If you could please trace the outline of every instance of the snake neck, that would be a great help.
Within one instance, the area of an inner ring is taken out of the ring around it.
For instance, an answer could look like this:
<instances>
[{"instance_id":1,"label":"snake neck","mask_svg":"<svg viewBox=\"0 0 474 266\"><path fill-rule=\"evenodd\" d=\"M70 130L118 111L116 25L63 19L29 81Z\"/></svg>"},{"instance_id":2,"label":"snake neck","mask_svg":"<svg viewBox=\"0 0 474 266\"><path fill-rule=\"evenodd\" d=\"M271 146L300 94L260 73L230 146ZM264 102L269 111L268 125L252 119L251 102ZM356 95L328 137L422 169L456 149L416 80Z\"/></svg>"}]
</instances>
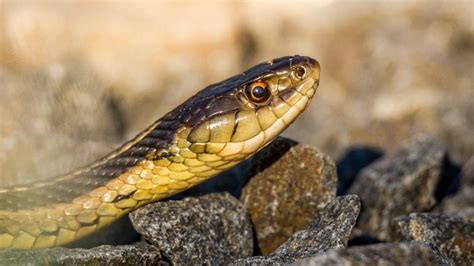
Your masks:
<instances>
[{"instance_id":1,"label":"snake neck","mask_svg":"<svg viewBox=\"0 0 474 266\"><path fill-rule=\"evenodd\" d=\"M157 123L111 154L87 167L65 176L41 183L37 183L26 190L15 188L9 190L1 195L7 199L4 203L17 208L9 210L0 210L0 248L8 248L29 249L64 245L76 241L109 224L125 214L146 204L166 198L194 186L223 171L230 168L247 157L246 153L233 156L221 157L214 153L216 147L212 144L191 144L186 140L190 130L185 128L173 129L165 129ZM66 194L73 191L81 195L67 198ZM43 203L35 199L36 194L46 198ZM169 134L173 130L178 134ZM47 195L51 195L48 202Z\"/></svg>"}]
</instances>

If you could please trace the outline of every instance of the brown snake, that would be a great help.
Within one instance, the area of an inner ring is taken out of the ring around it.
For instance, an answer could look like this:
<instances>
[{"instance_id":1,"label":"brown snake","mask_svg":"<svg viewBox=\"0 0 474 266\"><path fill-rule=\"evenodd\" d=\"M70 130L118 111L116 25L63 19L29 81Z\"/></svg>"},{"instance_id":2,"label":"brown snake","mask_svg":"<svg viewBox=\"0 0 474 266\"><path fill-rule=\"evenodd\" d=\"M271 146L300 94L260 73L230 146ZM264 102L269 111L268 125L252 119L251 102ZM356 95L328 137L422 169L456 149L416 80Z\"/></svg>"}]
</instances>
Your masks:
<instances>
[{"instance_id":1,"label":"brown snake","mask_svg":"<svg viewBox=\"0 0 474 266\"><path fill-rule=\"evenodd\" d=\"M316 60L302 56L280 58L256 65L243 73L205 88L157 121L133 139L101 159L89 165L65 175L24 186L0 188L0 248L30 249L65 245L91 234L130 212L146 204L163 199L196 185L230 168L254 154L274 139L298 117L309 104L319 84L320 67Z\"/></svg>"}]
</instances>

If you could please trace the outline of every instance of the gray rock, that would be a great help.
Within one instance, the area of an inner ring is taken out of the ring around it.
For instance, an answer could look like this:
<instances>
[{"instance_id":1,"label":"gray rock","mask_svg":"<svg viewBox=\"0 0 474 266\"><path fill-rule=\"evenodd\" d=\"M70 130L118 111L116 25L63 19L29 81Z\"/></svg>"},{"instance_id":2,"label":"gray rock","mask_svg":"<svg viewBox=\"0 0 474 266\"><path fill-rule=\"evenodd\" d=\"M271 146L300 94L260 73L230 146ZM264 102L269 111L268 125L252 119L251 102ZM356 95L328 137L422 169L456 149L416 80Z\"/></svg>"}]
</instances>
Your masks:
<instances>
[{"instance_id":1,"label":"gray rock","mask_svg":"<svg viewBox=\"0 0 474 266\"><path fill-rule=\"evenodd\" d=\"M270 265L281 265L288 264L288 262L287 262L289 259L282 256L256 256L244 259L240 259L233 262L232 265L239 266L251 266Z\"/></svg>"},{"instance_id":2,"label":"gray rock","mask_svg":"<svg viewBox=\"0 0 474 266\"><path fill-rule=\"evenodd\" d=\"M462 168L460 189L455 195L444 199L440 206L436 209L438 211L449 214L460 216L468 219L474 222L474 155L468 161Z\"/></svg>"},{"instance_id":3,"label":"gray rock","mask_svg":"<svg viewBox=\"0 0 474 266\"><path fill-rule=\"evenodd\" d=\"M329 203L325 209L319 212L307 229L297 232L274 252L268 256L260 256L239 260L233 263L239 265L246 265L285 264L289 263L319 254L333 248L341 248L346 246L352 229L356 222L360 209L360 200L356 195L340 196Z\"/></svg>"},{"instance_id":4,"label":"gray rock","mask_svg":"<svg viewBox=\"0 0 474 266\"><path fill-rule=\"evenodd\" d=\"M337 249L331 250L324 254L297 262L295 265L382 265L392 265L396 266L403 265L454 265L450 260L445 258L437 251L431 247L425 244L416 242L408 242L404 243L393 243L379 244L364 246L357 246L341 249Z\"/></svg>"},{"instance_id":5,"label":"gray rock","mask_svg":"<svg viewBox=\"0 0 474 266\"><path fill-rule=\"evenodd\" d=\"M249 212L255 229L260 250L265 255L269 254L284 242L294 233L307 227L316 214L336 196L337 180L335 164L331 158L312 147L299 144L291 140L283 138L279 138L253 158L256 163L250 171L253 176L243 190L241 198Z\"/></svg>"},{"instance_id":6,"label":"gray rock","mask_svg":"<svg viewBox=\"0 0 474 266\"><path fill-rule=\"evenodd\" d=\"M167 263L162 260L159 250L151 245L141 243L136 245L114 246L101 246L90 249L80 249L54 248L31 250L0 250L0 265L159 265L166 265Z\"/></svg>"},{"instance_id":7,"label":"gray rock","mask_svg":"<svg viewBox=\"0 0 474 266\"><path fill-rule=\"evenodd\" d=\"M443 254L454 261L458 265L472 265L474 262L474 223L459 217L440 214L428 213L413 213L408 216L402 217L397 219L399 234L406 240L413 240L428 243L433 245Z\"/></svg>"},{"instance_id":8,"label":"gray rock","mask_svg":"<svg viewBox=\"0 0 474 266\"><path fill-rule=\"evenodd\" d=\"M329 203L326 208L319 212L307 229L300 231L296 233L276 250L273 254L291 254L296 257L303 257L314 254L317 252L323 252L329 249L343 247L347 246L351 231L355 224L360 211L360 198L356 195L339 196Z\"/></svg>"},{"instance_id":9,"label":"gray rock","mask_svg":"<svg viewBox=\"0 0 474 266\"><path fill-rule=\"evenodd\" d=\"M423 138L416 138L403 146L397 151L379 160L362 170L349 191L352 194L357 194L361 198L363 209L359 219L357 229L363 233L367 233L380 239L390 239L393 234L394 226L391 224L394 218L414 212L423 211L432 207L435 203L434 192L439 181L442 162L446 152L445 147L434 140Z\"/></svg>"},{"instance_id":10,"label":"gray rock","mask_svg":"<svg viewBox=\"0 0 474 266\"><path fill-rule=\"evenodd\" d=\"M246 210L239 201L227 193L213 194L195 198L188 198L178 201L159 202L145 206L131 213L130 217L136 231L140 233L143 239L157 247L172 264L190 265L207 264L226 264L239 258L251 256L253 251L252 228Z\"/></svg>"}]
</instances>

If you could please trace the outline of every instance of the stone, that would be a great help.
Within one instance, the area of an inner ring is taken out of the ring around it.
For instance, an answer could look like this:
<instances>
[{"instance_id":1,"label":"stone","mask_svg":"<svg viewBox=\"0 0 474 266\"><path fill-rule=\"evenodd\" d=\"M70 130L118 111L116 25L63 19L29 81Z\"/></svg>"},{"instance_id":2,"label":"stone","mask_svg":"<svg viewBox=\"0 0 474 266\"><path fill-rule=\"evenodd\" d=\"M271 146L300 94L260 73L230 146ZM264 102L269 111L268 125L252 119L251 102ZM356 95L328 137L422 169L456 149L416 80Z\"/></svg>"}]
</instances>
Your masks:
<instances>
[{"instance_id":1,"label":"stone","mask_svg":"<svg viewBox=\"0 0 474 266\"><path fill-rule=\"evenodd\" d=\"M311 257L331 249L347 247L347 243L357 219L360 209L360 199L355 195L339 196L329 203L325 209L321 210L307 228L296 233L285 242L269 256L258 256L239 260L233 263L239 265L270 264L276 264L281 263L286 264L291 263L304 258Z\"/></svg>"},{"instance_id":2,"label":"stone","mask_svg":"<svg viewBox=\"0 0 474 266\"><path fill-rule=\"evenodd\" d=\"M375 148L369 147L360 146L358 147L353 147L345 152L345 153L337 162L337 168L338 184L337 195L344 195L352 184L361 170L372 163L376 160L383 156L383 152Z\"/></svg>"},{"instance_id":3,"label":"stone","mask_svg":"<svg viewBox=\"0 0 474 266\"><path fill-rule=\"evenodd\" d=\"M436 210L444 213L456 215L461 216L470 220L474 222L474 156L468 160L462 169L461 176L461 182L459 191L454 195L450 197L445 198Z\"/></svg>"},{"instance_id":4,"label":"stone","mask_svg":"<svg viewBox=\"0 0 474 266\"><path fill-rule=\"evenodd\" d=\"M414 212L426 210L432 207L435 203L434 193L440 180L442 163L446 152L444 146L429 138L415 138L404 145L398 150L363 169L349 190L350 194L356 194L361 198L363 209L360 215L357 228L360 233L367 234L383 240L390 239L393 233L392 221L396 217Z\"/></svg>"},{"instance_id":5,"label":"stone","mask_svg":"<svg viewBox=\"0 0 474 266\"><path fill-rule=\"evenodd\" d=\"M404 240L412 240L424 242L433 245L443 254L454 261L458 265L471 265L474 261L474 223L457 216L449 216L444 214L426 213L412 213L410 215L398 218L396 221L399 233Z\"/></svg>"},{"instance_id":6,"label":"stone","mask_svg":"<svg viewBox=\"0 0 474 266\"><path fill-rule=\"evenodd\" d=\"M473 195L471 194L464 194L464 193L459 195L459 197L455 197L451 200L450 200L445 204L446 208L443 212L444 213L457 216L462 217L471 221L472 222L474 222L474 205L471 203L470 207L465 205L466 201L462 199L469 198ZM462 207L460 206L466 206L464 207L460 208ZM474 193L474 191L471 192Z\"/></svg>"},{"instance_id":7,"label":"stone","mask_svg":"<svg viewBox=\"0 0 474 266\"><path fill-rule=\"evenodd\" d=\"M335 165L331 158L312 147L300 144L285 138L280 137L254 157L256 164L251 172L255 174L244 188L241 199L248 210L255 229L259 247L262 254L266 255L271 253L294 233L307 227L316 214L321 209L335 197L337 185L337 179Z\"/></svg>"},{"instance_id":8,"label":"stone","mask_svg":"<svg viewBox=\"0 0 474 266\"><path fill-rule=\"evenodd\" d=\"M162 260L159 249L147 244L142 243L135 245L113 246L105 245L90 249L70 249L61 247L44 249L28 250L0 250L0 265L90 265L167 265L166 261Z\"/></svg>"},{"instance_id":9,"label":"stone","mask_svg":"<svg viewBox=\"0 0 474 266\"><path fill-rule=\"evenodd\" d=\"M408 265L454 265L450 260L445 258L436 250L426 244L415 242L407 242L405 243L387 243L363 246L355 246L347 248L331 250L324 254L320 255L300 261L294 264L303 266L308 265L385 265L389 266Z\"/></svg>"},{"instance_id":10,"label":"stone","mask_svg":"<svg viewBox=\"0 0 474 266\"><path fill-rule=\"evenodd\" d=\"M242 259L233 262L231 265L242 266L249 266L268 265L283 265L286 263L286 259L284 257L276 256L255 256L250 258Z\"/></svg>"},{"instance_id":11,"label":"stone","mask_svg":"<svg viewBox=\"0 0 474 266\"><path fill-rule=\"evenodd\" d=\"M136 231L142 235L142 239L156 246L171 263L176 265L227 264L239 258L251 256L253 251L252 229L248 215L243 205L236 199L227 193L212 194L194 198L188 198L178 201L169 201L159 202L145 206L133 212L129 215Z\"/></svg>"},{"instance_id":12,"label":"stone","mask_svg":"<svg viewBox=\"0 0 474 266\"><path fill-rule=\"evenodd\" d=\"M338 248L347 246L351 231L355 224L360 211L360 198L356 195L339 196L329 203L326 208L319 212L315 218L306 229L298 232L292 236L276 250L273 254L291 254L298 257L303 257L316 252L323 252L332 248Z\"/></svg>"}]
</instances>

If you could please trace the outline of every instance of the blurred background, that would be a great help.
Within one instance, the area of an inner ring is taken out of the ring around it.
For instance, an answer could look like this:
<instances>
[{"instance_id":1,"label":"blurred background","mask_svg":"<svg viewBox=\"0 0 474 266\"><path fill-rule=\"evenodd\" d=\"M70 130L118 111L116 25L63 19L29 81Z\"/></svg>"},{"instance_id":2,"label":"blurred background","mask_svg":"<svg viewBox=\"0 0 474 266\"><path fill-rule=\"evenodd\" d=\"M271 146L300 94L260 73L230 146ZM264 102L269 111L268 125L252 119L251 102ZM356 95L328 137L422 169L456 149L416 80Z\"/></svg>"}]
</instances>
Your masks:
<instances>
[{"instance_id":1,"label":"blurred background","mask_svg":"<svg viewBox=\"0 0 474 266\"><path fill-rule=\"evenodd\" d=\"M320 86L312 106L283 134L300 142L312 144L337 159L352 147L372 147L387 151L414 135L428 135L439 139L448 145L453 160L460 164L474 153L474 1L333 1L329 0L311 1L143 1L0 1L0 186L22 183L63 173L97 158L136 134L171 109L207 85L239 73L256 63L277 57L298 54L311 56L319 60L322 69Z\"/></svg>"}]
</instances>

